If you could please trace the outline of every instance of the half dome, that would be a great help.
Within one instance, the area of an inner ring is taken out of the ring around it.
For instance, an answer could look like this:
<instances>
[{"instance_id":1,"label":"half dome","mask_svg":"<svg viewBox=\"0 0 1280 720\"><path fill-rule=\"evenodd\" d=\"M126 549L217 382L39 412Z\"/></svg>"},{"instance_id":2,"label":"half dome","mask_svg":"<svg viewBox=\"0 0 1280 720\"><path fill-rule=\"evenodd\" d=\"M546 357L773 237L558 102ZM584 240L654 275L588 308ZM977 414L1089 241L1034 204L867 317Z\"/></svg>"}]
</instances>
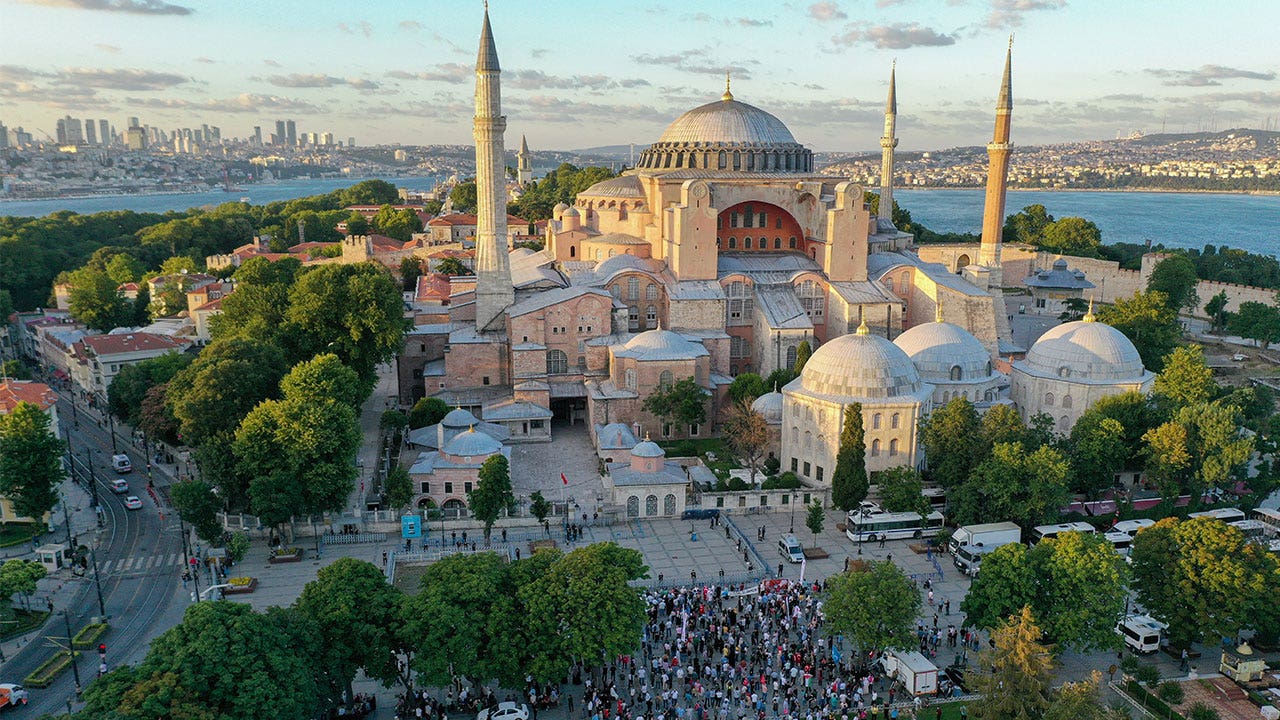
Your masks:
<instances>
[{"instance_id":1,"label":"half dome","mask_svg":"<svg viewBox=\"0 0 1280 720\"><path fill-rule=\"evenodd\" d=\"M805 364L799 379L802 388L812 393L837 398L842 402L861 399L874 400L913 394L920 390L921 376L904 350L885 338L860 331L838 337L819 347Z\"/></svg>"},{"instance_id":2,"label":"half dome","mask_svg":"<svg viewBox=\"0 0 1280 720\"><path fill-rule=\"evenodd\" d=\"M1146 373L1140 355L1131 341L1120 331L1104 323L1088 320L1081 320L1060 325L1050 329L1035 342L1027 354L1024 363L1026 368L1039 374L1080 381L1108 381L1141 379Z\"/></svg>"}]
</instances>

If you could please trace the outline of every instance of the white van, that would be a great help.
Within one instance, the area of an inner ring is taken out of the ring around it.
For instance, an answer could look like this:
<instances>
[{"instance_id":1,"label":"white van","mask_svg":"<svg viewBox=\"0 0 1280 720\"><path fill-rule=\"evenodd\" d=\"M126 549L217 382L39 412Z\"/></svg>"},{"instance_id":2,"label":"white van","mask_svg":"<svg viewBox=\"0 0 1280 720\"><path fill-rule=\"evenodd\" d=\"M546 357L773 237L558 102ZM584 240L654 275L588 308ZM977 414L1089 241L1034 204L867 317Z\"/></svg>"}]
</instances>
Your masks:
<instances>
[{"instance_id":1,"label":"white van","mask_svg":"<svg viewBox=\"0 0 1280 720\"><path fill-rule=\"evenodd\" d=\"M1134 519L1132 520L1126 520L1115 523L1108 532L1121 532L1127 534L1132 538L1143 528L1154 526L1155 521L1150 519Z\"/></svg>"},{"instance_id":2,"label":"white van","mask_svg":"<svg viewBox=\"0 0 1280 720\"><path fill-rule=\"evenodd\" d=\"M1074 522L1039 526L1035 527L1031 533L1032 545L1046 539L1053 538L1062 533L1069 532L1078 532L1086 534L1096 534L1096 529L1088 523L1080 521Z\"/></svg>"},{"instance_id":3,"label":"white van","mask_svg":"<svg viewBox=\"0 0 1280 720\"><path fill-rule=\"evenodd\" d=\"M128 455L124 454L117 454L112 456L111 460L114 471L119 474L124 474L131 473L133 469Z\"/></svg>"},{"instance_id":4,"label":"white van","mask_svg":"<svg viewBox=\"0 0 1280 720\"><path fill-rule=\"evenodd\" d=\"M1168 626L1146 615L1128 615L1118 623L1115 630L1122 638L1124 644L1136 653L1144 654L1153 653L1160 649L1164 631Z\"/></svg>"},{"instance_id":5,"label":"white van","mask_svg":"<svg viewBox=\"0 0 1280 720\"><path fill-rule=\"evenodd\" d=\"M804 556L802 547L797 538L791 534L785 534L778 540L778 548L783 557L792 563L799 563L804 560Z\"/></svg>"}]
</instances>

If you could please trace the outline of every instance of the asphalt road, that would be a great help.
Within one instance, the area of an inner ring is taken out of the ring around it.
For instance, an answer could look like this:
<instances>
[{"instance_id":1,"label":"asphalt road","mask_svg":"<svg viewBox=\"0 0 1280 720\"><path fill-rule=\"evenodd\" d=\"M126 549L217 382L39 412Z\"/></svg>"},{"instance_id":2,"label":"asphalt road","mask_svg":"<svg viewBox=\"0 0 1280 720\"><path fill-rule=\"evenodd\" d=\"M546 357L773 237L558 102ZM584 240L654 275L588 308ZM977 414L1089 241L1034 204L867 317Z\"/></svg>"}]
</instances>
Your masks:
<instances>
[{"instance_id":1,"label":"asphalt road","mask_svg":"<svg viewBox=\"0 0 1280 720\"><path fill-rule=\"evenodd\" d=\"M76 458L77 475L83 473L86 456L91 456L99 501L103 511L103 527L92 536L80 536L79 542L95 549L97 564L108 571L99 573L102 597L112 630L105 636L107 668L136 662L144 656L151 639L173 623L173 615L188 603L180 581L181 566L176 564L183 553L176 512L160 508L147 490L146 458L118 435L117 443L130 454L136 471L120 477L110 467L112 445L106 428L80 408L77 428L68 402L62 401L59 414ZM91 567L85 577L67 580L56 600L59 611L41 631L46 636L66 644L61 608L68 608L72 634L101 613ZM31 689L29 706L17 710L12 717L39 717L44 713L66 712L69 698L77 708L75 674L67 670L47 689ZM23 647L2 666L5 681L18 683L54 652L53 641L42 638ZM91 650L78 657L77 665L82 686L86 686L98 676L99 655ZM110 481L123 476L130 484L129 492L143 499L142 510L125 509L124 496L111 492Z\"/></svg>"}]
</instances>

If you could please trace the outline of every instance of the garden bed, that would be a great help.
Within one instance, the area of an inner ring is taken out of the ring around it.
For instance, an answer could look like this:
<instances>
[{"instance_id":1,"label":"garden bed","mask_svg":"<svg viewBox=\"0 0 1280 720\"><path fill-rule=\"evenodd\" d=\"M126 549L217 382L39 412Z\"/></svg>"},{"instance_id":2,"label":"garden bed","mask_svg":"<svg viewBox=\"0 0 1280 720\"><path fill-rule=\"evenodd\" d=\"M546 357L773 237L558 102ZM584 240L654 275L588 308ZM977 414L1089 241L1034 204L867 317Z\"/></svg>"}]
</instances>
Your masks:
<instances>
[{"instance_id":1,"label":"garden bed","mask_svg":"<svg viewBox=\"0 0 1280 720\"><path fill-rule=\"evenodd\" d=\"M529 543L530 553L533 554L544 551L555 550L558 546L556 541L551 539L541 539L532 541Z\"/></svg>"},{"instance_id":2,"label":"garden bed","mask_svg":"<svg viewBox=\"0 0 1280 720\"><path fill-rule=\"evenodd\" d=\"M36 527L34 523L24 522L16 522L0 524L0 548L14 547L31 541L36 532Z\"/></svg>"},{"instance_id":3,"label":"garden bed","mask_svg":"<svg viewBox=\"0 0 1280 720\"><path fill-rule=\"evenodd\" d=\"M233 577L228 580L228 587L223 588L224 595L249 594L255 591L259 581L253 577Z\"/></svg>"},{"instance_id":4,"label":"garden bed","mask_svg":"<svg viewBox=\"0 0 1280 720\"><path fill-rule=\"evenodd\" d=\"M20 609L14 609L14 623L0 626L4 630L0 636L0 641L22 635L43 625L49 617L49 613L45 611L28 611Z\"/></svg>"},{"instance_id":5,"label":"garden bed","mask_svg":"<svg viewBox=\"0 0 1280 720\"><path fill-rule=\"evenodd\" d=\"M288 548L290 549L277 550L272 552L268 559L269 564L275 564L299 562L303 559L303 548Z\"/></svg>"},{"instance_id":6,"label":"garden bed","mask_svg":"<svg viewBox=\"0 0 1280 720\"><path fill-rule=\"evenodd\" d=\"M68 668L79 654L64 650L60 650L54 655L24 679L24 684L29 687L45 688L52 684L57 677Z\"/></svg>"},{"instance_id":7,"label":"garden bed","mask_svg":"<svg viewBox=\"0 0 1280 720\"><path fill-rule=\"evenodd\" d=\"M72 639L72 648L76 650L90 650L95 648L99 642L100 638L104 636L109 630L109 625L105 623L91 623L82 628Z\"/></svg>"}]
</instances>

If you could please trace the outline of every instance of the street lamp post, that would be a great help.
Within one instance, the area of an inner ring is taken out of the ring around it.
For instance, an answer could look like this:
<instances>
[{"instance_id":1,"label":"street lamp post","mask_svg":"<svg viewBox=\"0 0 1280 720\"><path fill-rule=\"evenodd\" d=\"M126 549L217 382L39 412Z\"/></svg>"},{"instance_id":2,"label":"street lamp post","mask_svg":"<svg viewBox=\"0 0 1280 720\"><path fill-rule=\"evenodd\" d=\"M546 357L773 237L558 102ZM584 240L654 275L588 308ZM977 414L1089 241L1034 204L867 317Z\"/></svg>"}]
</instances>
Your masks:
<instances>
[{"instance_id":1,"label":"street lamp post","mask_svg":"<svg viewBox=\"0 0 1280 720\"><path fill-rule=\"evenodd\" d=\"M792 492L790 495L790 526L789 533L794 534L794 513L796 498L796 493Z\"/></svg>"},{"instance_id":2,"label":"street lamp post","mask_svg":"<svg viewBox=\"0 0 1280 720\"><path fill-rule=\"evenodd\" d=\"M97 508L99 504L99 500L97 492L97 488L96 477L93 470L93 457L94 449L90 448L87 451L87 465L89 477L89 485L91 493L91 503L93 507Z\"/></svg>"},{"instance_id":3,"label":"street lamp post","mask_svg":"<svg viewBox=\"0 0 1280 720\"><path fill-rule=\"evenodd\" d=\"M93 566L95 588L101 616L106 617L104 600L103 598L98 565L96 561L96 549L90 548L91 561Z\"/></svg>"},{"instance_id":4,"label":"street lamp post","mask_svg":"<svg viewBox=\"0 0 1280 720\"><path fill-rule=\"evenodd\" d=\"M72 642L72 635L68 612L65 608L63 611L64 623L67 635L67 649L71 656L71 661L75 682L75 693L77 698L80 698L82 691L81 681L78 670L78 664Z\"/></svg>"},{"instance_id":5,"label":"street lamp post","mask_svg":"<svg viewBox=\"0 0 1280 720\"><path fill-rule=\"evenodd\" d=\"M64 516L64 521L66 528L67 543L74 552L74 545L69 517L68 504L68 500L64 494L61 498L61 502Z\"/></svg>"}]
</instances>

